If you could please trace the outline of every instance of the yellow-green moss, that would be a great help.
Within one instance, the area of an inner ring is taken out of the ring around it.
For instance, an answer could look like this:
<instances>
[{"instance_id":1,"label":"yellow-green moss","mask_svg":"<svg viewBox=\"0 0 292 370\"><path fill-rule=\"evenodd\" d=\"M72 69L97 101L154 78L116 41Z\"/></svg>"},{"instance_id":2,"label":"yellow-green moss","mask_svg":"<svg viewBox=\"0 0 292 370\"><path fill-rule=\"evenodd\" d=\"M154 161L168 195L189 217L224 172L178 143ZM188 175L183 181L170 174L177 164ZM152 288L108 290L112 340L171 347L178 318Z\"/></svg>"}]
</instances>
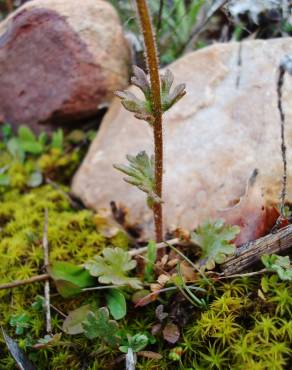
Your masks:
<instances>
[{"instance_id":1,"label":"yellow-green moss","mask_svg":"<svg viewBox=\"0 0 292 370\"><path fill-rule=\"evenodd\" d=\"M157 352L164 357L160 360L152 360L138 357L137 369L142 370L190 369L275 370L286 369L292 360L291 350L292 334L292 283L282 282L273 274L262 278L243 278L215 284L215 290L208 293L208 306L206 310L188 307L188 323L182 330L181 338L175 347L181 347L183 354L174 361L171 355L174 346L167 344L162 338L161 333L157 335L157 343L146 348ZM26 186L27 176L37 167L46 175L67 183L80 158L79 153L64 155L58 150L37 158L29 158L22 164L11 161L11 157L5 152L0 153L0 168L10 163L9 173L13 179L10 187L0 189L0 284L15 280L24 279L43 272L43 255L42 242L45 208L49 215L48 235L51 262L58 260L82 263L109 245L127 248L129 243L128 239L122 231L109 240L97 228L93 213L89 210L74 210L65 194L68 188L56 189L49 185L43 185L39 188L31 189ZM43 295L43 283L36 283L11 290L0 291L0 323L28 354L39 370L86 369L91 370L124 369L124 362L118 363L114 362L120 354L117 350L102 347L98 341L90 341L81 335L71 337L64 334L58 346L47 349L36 350L31 348L30 341L43 337L45 333L45 325L43 313L32 308L31 304L38 295ZM129 315L120 323L131 333L150 331L156 321L155 308L159 302L155 302L144 308L135 308L128 302ZM52 285L52 294L51 303L65 314L85 303L104 304L104 293L93 292L80 295L72 299L64 299L57 295ZM11 316L26 313L29 318L29 327L24 330L24 334L17 336L13 327L9 323ZM8 352L2 338L0 338L0 370L15 370L15 364ZM52 310L52 324L54 333L60 333L63 319L56 311ZM177 299L170 295L162 297L166 312L175 312L173 305ZM182 306L187 307L188 303L183 302Z\"/></svg>"}]
</instances>

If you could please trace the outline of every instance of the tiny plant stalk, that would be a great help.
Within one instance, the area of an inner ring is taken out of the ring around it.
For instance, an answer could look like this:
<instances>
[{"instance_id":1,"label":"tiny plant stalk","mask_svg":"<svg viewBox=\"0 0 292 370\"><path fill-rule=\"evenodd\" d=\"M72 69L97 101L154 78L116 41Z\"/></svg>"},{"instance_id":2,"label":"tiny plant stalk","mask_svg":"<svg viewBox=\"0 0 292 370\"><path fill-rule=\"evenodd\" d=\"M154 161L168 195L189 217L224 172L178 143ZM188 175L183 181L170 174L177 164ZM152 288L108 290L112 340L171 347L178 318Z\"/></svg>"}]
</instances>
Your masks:
<instances>
[{"instance_id":1,"label":"tiny plant stalk","mask_svg":"<svg viewBox=\"0 0 292 370\"><path fill-rule=\"evenodd\" d=\"M151 92L152 98L154 122L153 123L154 138L155 158L155 192L158 197L162 199L163 169L163 142L162 119L161 89L159 71L158 56L154 32L149 9L146 0L136 0L137 8L144 40L145 48L145 57L150 78ZM153 208L155 228L156 242L161 242L163 239L163 222L162 203L155 202Z\"/></svg>"}]
</instances>

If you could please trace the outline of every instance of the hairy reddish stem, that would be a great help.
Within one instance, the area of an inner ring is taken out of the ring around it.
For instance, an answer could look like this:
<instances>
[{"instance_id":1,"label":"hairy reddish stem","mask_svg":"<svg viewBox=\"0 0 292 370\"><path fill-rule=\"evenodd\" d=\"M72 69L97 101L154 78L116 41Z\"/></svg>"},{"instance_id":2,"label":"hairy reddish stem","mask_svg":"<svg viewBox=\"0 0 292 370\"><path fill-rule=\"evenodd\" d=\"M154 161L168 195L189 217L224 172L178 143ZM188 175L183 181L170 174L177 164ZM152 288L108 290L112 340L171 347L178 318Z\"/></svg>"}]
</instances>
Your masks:
<instances>
[{"instance_id":1,"label":"hairy reddish stem","mask_svg":"<svg viewBox=\"0 0 292 370\"><path fill-rule=\"evenodd\" d=\"M154 120L153 128L154 130L155 166L155 191L159 198L162 198L163 168L163 143L162 120L161 92L159 71L158 58L154 33L149 9L146 0L136 0L137 8L145 45L145 55L150 79ZM156 242L161 242L163 239L163 222L162 203L155 203L153 207L154 219L155 226Z\"/></svg>"}]
</instances>

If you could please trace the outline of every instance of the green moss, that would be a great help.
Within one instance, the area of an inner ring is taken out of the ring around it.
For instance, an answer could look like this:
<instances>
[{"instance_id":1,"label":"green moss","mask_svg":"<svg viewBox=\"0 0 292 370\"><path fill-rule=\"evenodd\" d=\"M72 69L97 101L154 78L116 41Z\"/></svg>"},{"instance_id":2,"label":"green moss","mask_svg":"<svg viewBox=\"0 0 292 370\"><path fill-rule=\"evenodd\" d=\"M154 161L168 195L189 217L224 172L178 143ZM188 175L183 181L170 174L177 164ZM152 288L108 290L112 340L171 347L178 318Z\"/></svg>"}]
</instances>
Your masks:
<instances>
[{"instance_id":1,"label":"green moss","mask_svg":"<svg viewBox=\"0 0 292 370\"><path fill-rule=\"evenodd\" d=\"M161 332L156 337L156 343L147 347L147 350L158 352L164 357L160 360L138 357L137 370L196 369L269 370L285 369L291 362L292 323L291 319L292 305L292 286L290 282L281 282L276 275L268 275L261 278L241 278L215 284L215 290L208 289L208 307L204 311L193 307L188 310L188 323L182 328L179 342L173 346L164 341ZM73 209L65 193L69 190L66 186L56 189L47 184L34 189L28 188L26 184L28 174L39 167L46 176L67 183L80 158L80 153L74 152L67 156L56 150L49 154L44 154L38 158L30 158L23 163L11 162L11 158L6 152L0 153L0 166L3 167L10 163L9 172L13 180L9 188L2 188L0 194L0 285L14 280L25 279L43 272L43 255L42 242L45 208L49 214L48 237L50 248L50 261L68 261L79 264L99 253L107 246L112 245L124 248L129 248L129 240L122 231L107 239L102 233L102 229L91 211ZM0 290L0 323L25 351L39 370L58 369L87 369L91 370L112 369L124 369L124 361L116 362L121 352L103 346L99 341L91 341L80 335L71 337L63 334L60 342L54 347L36 350L32 348L32 343L45 335L45 325L43 312L37 310L31 306L38 295L43 295L43 283L37 283L10 290ZM149 332L157 321L155 314L156 302L142 308L134 308L128 295L128 315L121 323L129 333ZM101 307L105 303L104 292L84 293L72 299L62 299L56 292L51 283L51 304L64 314L89 302ZM2 338L0 338L0 369L6 370L15 369L15 364L8 352ZM25 314L28 319L22 334L18 335L10 324L11 316ZM174 309L174 304L177 300L176 292L162 296L166 311L179 316L179 305ZM61 333L63 316L52 308L52 324L54 333ZM176 347L181 347L181 354L173 356ZM182 307L189 305L183 301ZM205 287L204 282L198 283Z\"/></svg>"}]
</instances>

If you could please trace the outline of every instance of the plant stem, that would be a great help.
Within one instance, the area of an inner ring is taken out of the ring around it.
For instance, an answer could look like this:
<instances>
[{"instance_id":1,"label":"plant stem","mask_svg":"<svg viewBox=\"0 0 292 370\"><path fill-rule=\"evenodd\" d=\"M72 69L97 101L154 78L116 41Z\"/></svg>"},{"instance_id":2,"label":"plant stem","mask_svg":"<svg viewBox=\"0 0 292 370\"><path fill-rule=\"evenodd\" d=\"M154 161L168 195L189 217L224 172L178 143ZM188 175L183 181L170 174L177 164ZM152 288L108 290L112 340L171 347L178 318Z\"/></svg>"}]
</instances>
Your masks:
<instances>
[{"instance_id":1,"label":"plant stem","mask_svg":"<svg viewBox=\"0 0 292 370\"><path fill-rule=\"evenodd\" d=\"M13 282L1 285L0 286L0 290L16 288L17 287L38 282L44 281L49 279L50 278L49 274L44 274L40 275L37 275L25 280L21 280L13 281Z\"/></svg>"},{"instance_id":2,"label":"plant stem","mask_svg":"<svg viewBox=\"0 0 292 370\"><path fill-rule=\"evenodd\" d=\"M282 100L282 93L284 81L285 72L285 68L281 66L280 65L277 86L278 104L278 108L280 116L281 130L281 149L283 168L282 188L281 191L281 200L280 209L281 217L285 217L284 213L285 207L285 202L287 187L287 157L286 153L285 132L285 114L283 109Z\"/></svg>"},{"instance_id":3,"label":"plant stem","mask_svg":"<svg viewBox=\"0 0 292 370\"><path fill-rule=\"evenodd\" d=\"M149 9L146 0L136 0L137 8L144 40L145 48L145 56L150 79L154 120L153 128L154 132L155 167L155 191L158 197L162 198L163 165L163 143L162 120L161 90L160 85L158 58L154 33ZM154 219L155 226L156 242L161 242L163 239L163 224L162 203L155 203L153 207Z\"/></svg>"},{"instance_id":4,"label":"plant stem","mask_svg":"<svg viewBox=\"0 0 292 370\"><path fill-rule=\"evenodd\" d=\"M13 1L11 0L6 0L6 4L7 12L9 13L13 12Z\"/></svg>"}]
</instances>

